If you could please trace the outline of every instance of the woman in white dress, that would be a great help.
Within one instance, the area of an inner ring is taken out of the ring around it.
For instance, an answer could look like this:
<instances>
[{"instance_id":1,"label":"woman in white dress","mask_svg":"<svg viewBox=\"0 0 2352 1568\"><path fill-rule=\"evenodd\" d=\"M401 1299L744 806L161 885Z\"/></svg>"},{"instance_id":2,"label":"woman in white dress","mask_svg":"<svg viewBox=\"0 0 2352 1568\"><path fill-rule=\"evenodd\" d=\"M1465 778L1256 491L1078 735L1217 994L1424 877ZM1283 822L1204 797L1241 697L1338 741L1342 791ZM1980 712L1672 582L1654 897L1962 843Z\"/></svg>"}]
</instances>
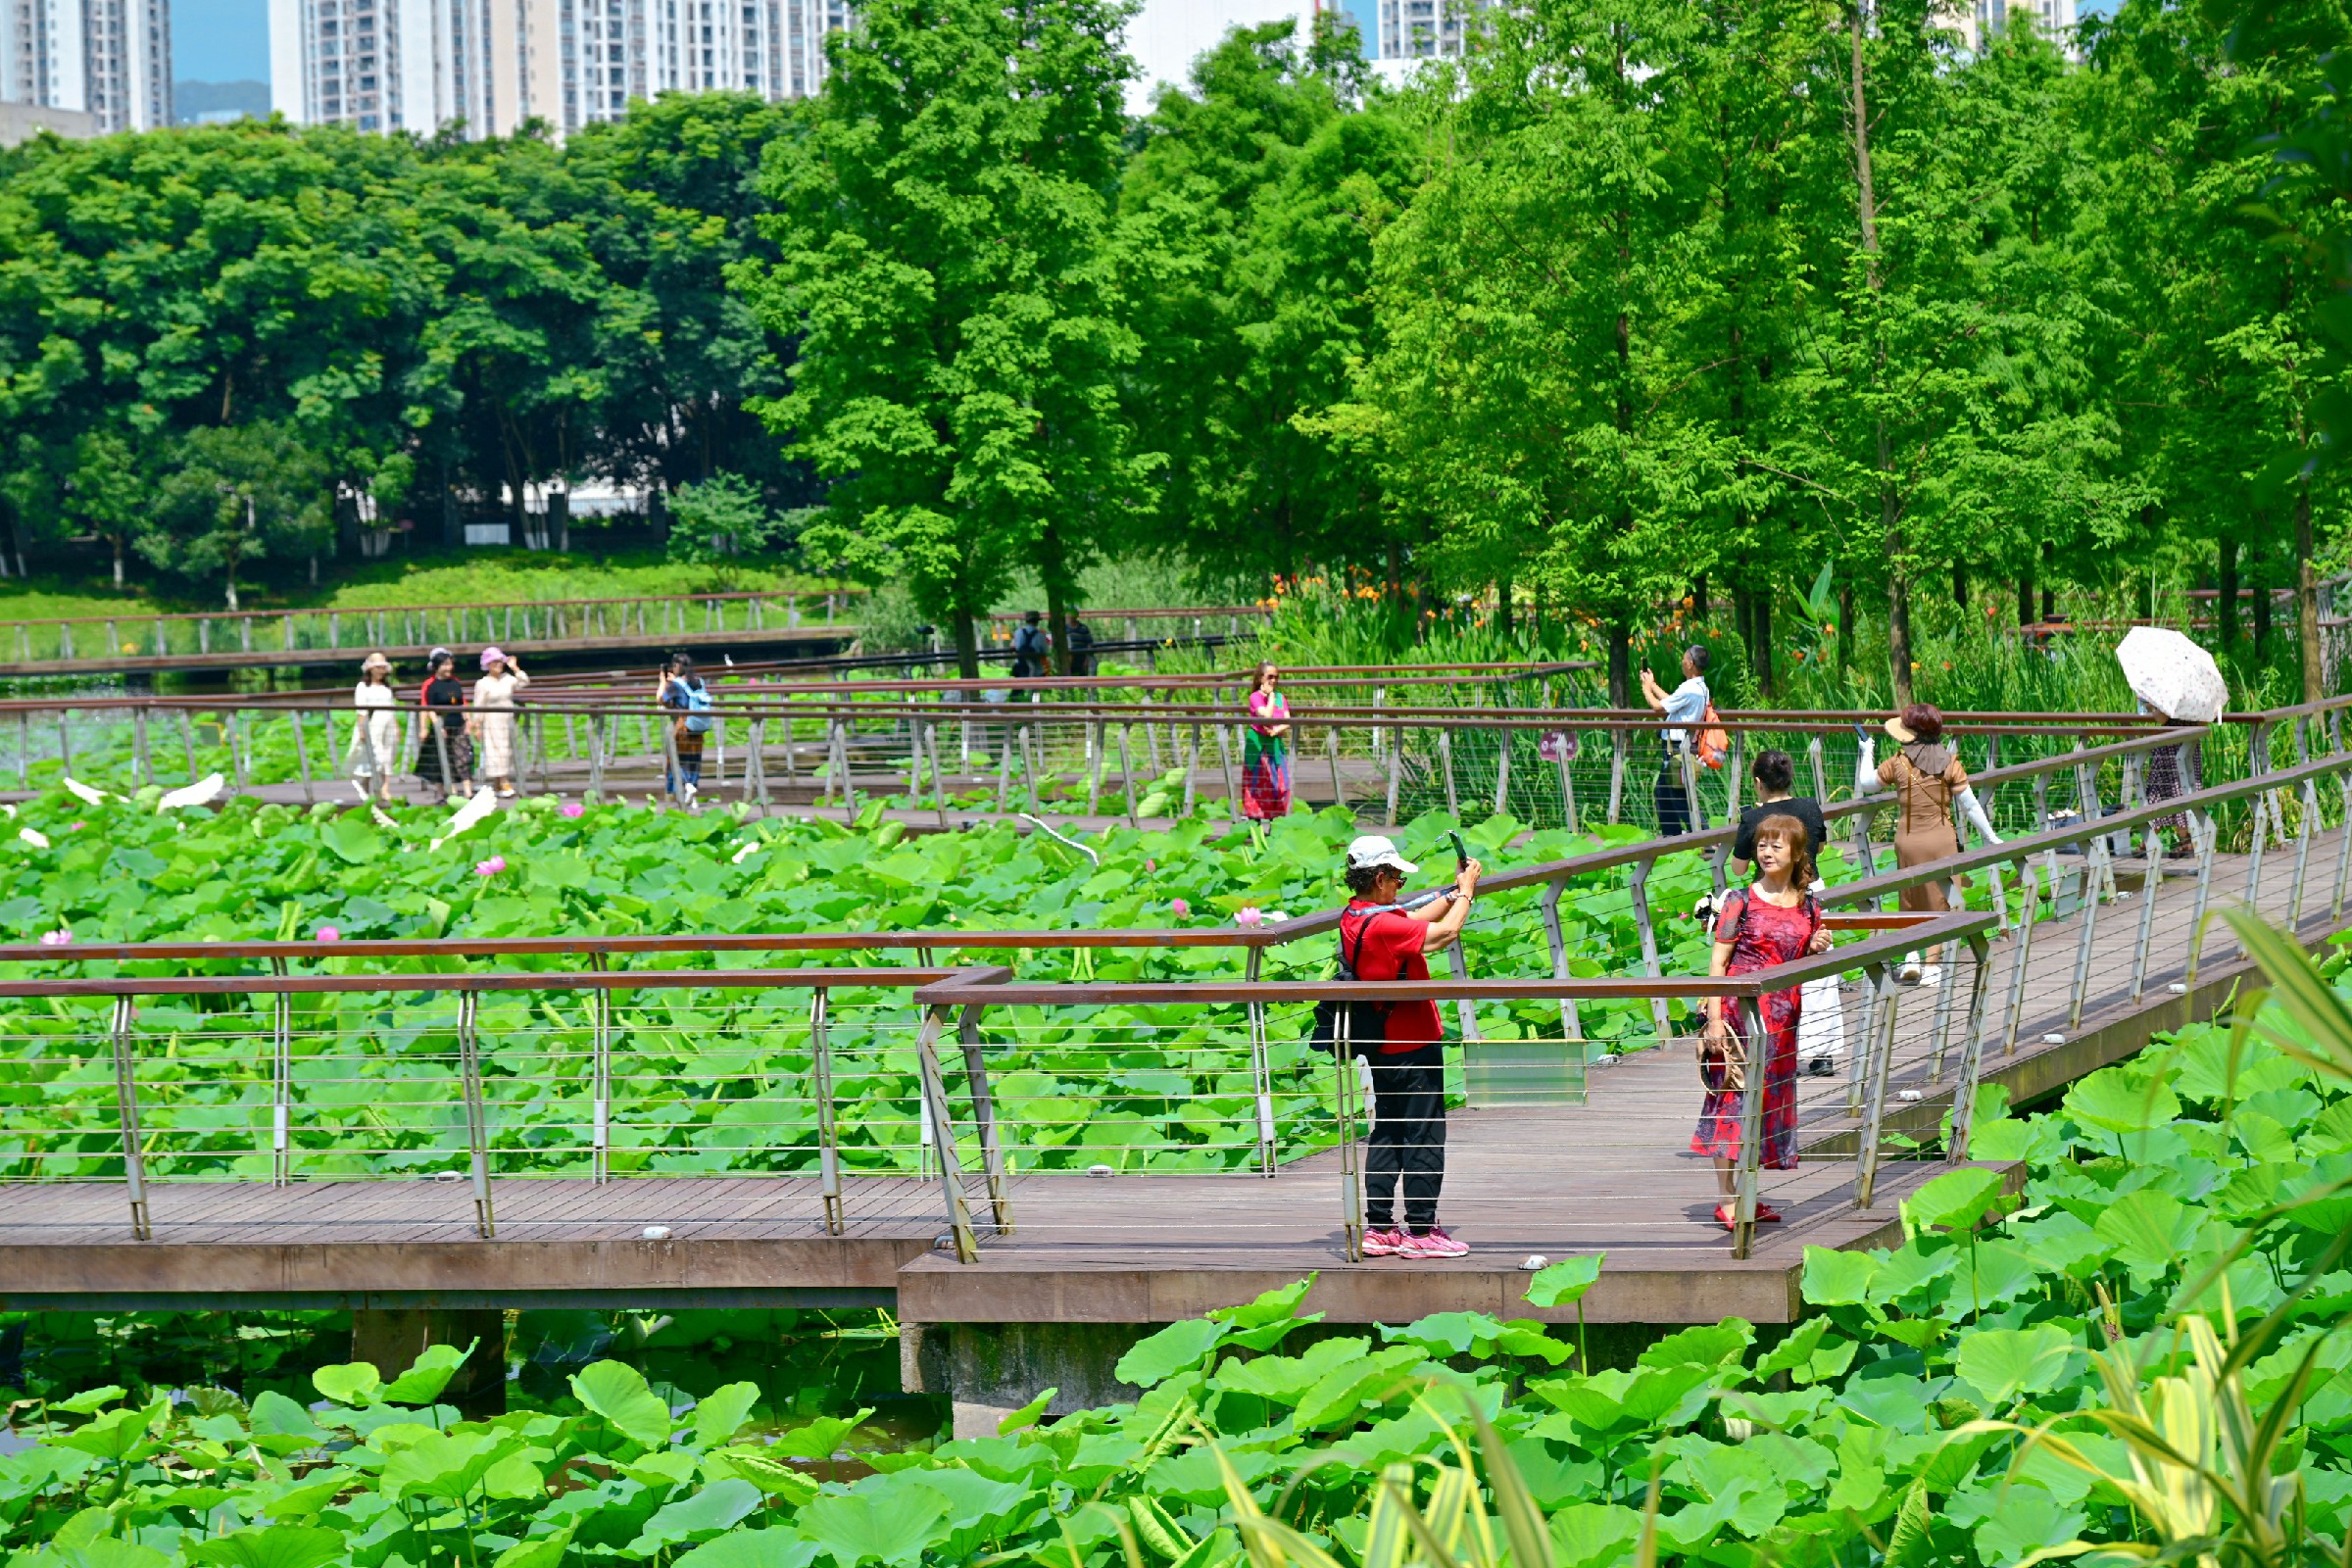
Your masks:
<instances>
[{"instance_id":1,"label":"woman in white dress","mask_svg":"<svg viewBox=\"0 0 2352 1568\"><path fill-rule=\"evenodd\" d=\"M500 797L511 798L515 795L514 711L516 691L528 684L529 676L497 646L485 649L479 658L483 673L475 688L476 726L480 736L480 776L494 784Z\"/></svg>"},{"instance_id":2,"label":"woman in white dress","mask_svg":"<svg viewBox=\"0 0 2352 1568\"><path fill-rule=\"evenodd\" d=\"M381 653L373 653L363 662L362 680L355 689L355 705L358 711L346 761L347 770L354 778L362 800L372 798L389 805L393 800L392 780L401 753L401 719L391 679L391 663Z\"/></svg>"}]
</instances>

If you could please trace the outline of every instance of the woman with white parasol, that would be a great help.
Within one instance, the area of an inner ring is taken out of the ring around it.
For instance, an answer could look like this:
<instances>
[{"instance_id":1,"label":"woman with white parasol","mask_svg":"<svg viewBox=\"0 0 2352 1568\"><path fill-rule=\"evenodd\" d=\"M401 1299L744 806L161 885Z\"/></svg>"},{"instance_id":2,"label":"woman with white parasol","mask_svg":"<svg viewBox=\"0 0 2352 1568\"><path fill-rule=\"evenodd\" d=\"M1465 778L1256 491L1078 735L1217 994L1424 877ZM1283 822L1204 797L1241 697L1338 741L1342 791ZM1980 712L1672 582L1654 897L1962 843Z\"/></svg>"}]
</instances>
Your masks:
<instances>
[{"instance_id":1,"label":"woman with white parasol","mask_svg":"<svg viewBox=\"0 0 2352 1568\"><path fill-rule=\"evenodd\" d=\"M2135 698L2167 727L2200 727L2218 721L2227 709L2228 685L2211 655L2180 632L2162 628L2133 627L2116 648L2120 666ZM2198 742L2191 740L2148 752L2143 798L2150 803L2175 798L2202 787ZM2184 813L2177 813L2154 822L2151 829L2172 835L2167 854L2177 857L2195 853Z\"/></svg>"}]
</instances>

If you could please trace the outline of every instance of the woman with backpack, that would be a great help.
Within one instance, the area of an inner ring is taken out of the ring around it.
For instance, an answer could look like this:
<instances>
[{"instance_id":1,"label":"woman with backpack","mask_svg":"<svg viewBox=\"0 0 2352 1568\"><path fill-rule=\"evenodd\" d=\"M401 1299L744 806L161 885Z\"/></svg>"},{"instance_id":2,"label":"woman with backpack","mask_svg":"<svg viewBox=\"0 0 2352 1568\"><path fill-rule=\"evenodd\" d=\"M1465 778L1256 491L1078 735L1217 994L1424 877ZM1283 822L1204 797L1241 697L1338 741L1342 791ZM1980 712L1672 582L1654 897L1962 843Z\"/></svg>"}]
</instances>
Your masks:
<instances>
[{"instance_id":1,"label":"woman with backpack","mask_svg":"<svg viewBox=\"0 0 2352 1568\"><path fill-rule=\"evenodd\" d=\"M1362 1042L1356 1056L1369 1067L1374 1120L1364 1163L1365 1217L1364 1255L1439 1260L1466 1255L1469 1250L1436 1223L1444 1177L1446 1129L1442 1022L1434 1001L1380 1004L1381 1039ZM1457 939L1469 913L1482 868L1475 858L1462 862L1451 888L1409 910L1398 903L1404 878L1419 871L1385 835L1364 835L1349 844L1344 877L1352 897L1339 919L1342 963L1347 974L1363 981L1429 980L1428 954L1443 950Z\"/></svg>"},{"instance_id":2,"label":"woman with backpack","mask_svg":"<svg viewBox=\"0 0 2352 1568\"><path fill-rule=\"evenodd\" d=\"M1721 1197L1715 1217L1727 1230L1734 1229L1737 1172L1741 1152L1747 1073L1764 1072L1760 1167L1779 1170L1797 1166L1795 1086L1801 989L1792 987L1764 996L1759 1006L1766 1038L1760 1054L1725 998L1710 998L1705 1004L1707 1020L1699 1048L1700 1075L1706 1093L1690 1151L1713 1158ZM1775 812L1756 825L1753 846L1757 875L1747 889L1729 895L1718 917L1709 973L1715 978L1735 977L1829 951L1831 940L1819 904L1809 889L1815 875L1806 825L1794 815ZM1759 1202L1755 1218L1764 1224L1782 1220L1780 1213Z\"/></svg>"},{"instance_id":3,"label":"woman with backpack","mask_svg":"<svg viewBox=\"0 0 2352 1568\"><path fill-rule=\"evenodd\" d=\"M697 674L691 657L682 653L674 655L660 687L660 705L679 715L670 724L671 744L677 765L674 775L665 769L665 793L689 805L698 791L706 737L713 722L710 716L712 703L704 679Z\"/></svg>"},{"instance_id":4,"label":"woman with backpack","mask_svg":"<svg viewBox=\"0 0 2352 1568\"><path fill-rule=\"evenodd\" d=\"M497 646L486 648L480 656L481 677L476 683L474 705L478 712L480 764L483 777L494 785L500 798L514 797L515 754L515 693L530 682L527 674Z\"/></svg>"},{"instance_id":5,"label":"woman with backpack","mask_svg":"<svg viewBox=\"0 0 2352 1568\"><path fill-rule=\"evenodd\" d=\"M1685 651L1681 663L1684 680L1669 693L1645 664L1639 672L1644 703L1669 722L1659 731L1664 750L1663 760L1652 790L1659 837L1690 833L1693 828L1690 791L1684 771L1698 741L1694 730L1709 714L1711 696L1704 675L1711 660L1707 648L1695 644Z\"/></svg>"}]
</instances>

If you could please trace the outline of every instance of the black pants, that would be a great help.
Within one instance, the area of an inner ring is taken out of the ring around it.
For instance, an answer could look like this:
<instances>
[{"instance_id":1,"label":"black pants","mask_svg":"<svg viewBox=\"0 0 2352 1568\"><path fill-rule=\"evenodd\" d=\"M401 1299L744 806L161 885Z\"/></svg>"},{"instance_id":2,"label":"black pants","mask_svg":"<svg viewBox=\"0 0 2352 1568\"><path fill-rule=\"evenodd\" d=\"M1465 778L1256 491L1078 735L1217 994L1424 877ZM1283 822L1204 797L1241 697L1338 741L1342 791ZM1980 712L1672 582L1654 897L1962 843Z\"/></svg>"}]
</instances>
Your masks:
<instances>
[{"instance_id":1,"label":"black pants","mask_svg":"<svg viewBox=\"0 0 2352 1568\"><path fill-rule=\"evenodd\" d=\"M1689 795L1686 790L1683 764L1680 758L1670 751L1662 766L1654 787L1653 798L1660 836L1674 836L1691 831Z\"/></svg>"},{"instance_id":2,"label":"black pants","mask_svg":"<svg viewBox=\"0 0 2352 1568\"><path fill-rule=\"evenodd\" d=\"M1368 1229L1388 1228L1400 1175L1403 1187L1402 1227L1416 1236L1433 1230L1445 1169L1446 1116L1442 1044L1431 1042L1405 1054L1384 1054L1375 1050L1364 1056L1370 1067L1375 1123L1365 1163Z\"/></svg>"}]
</instances>

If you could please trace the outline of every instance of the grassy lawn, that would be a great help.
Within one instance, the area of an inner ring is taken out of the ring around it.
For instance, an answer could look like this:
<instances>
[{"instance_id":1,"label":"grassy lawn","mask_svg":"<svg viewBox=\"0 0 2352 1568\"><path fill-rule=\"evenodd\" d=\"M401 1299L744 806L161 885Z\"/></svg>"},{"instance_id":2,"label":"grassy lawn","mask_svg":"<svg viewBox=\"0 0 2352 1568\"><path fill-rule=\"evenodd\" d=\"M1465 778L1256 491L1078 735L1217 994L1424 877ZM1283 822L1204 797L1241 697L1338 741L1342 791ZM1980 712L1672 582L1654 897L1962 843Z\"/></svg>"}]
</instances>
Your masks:
<instances>
[{"instance_id":1,"label":"grassy lawn","mask_svg":"<svg viewBox=\"0 0 2352 1568\"><path fill-rule=\"evenodd\" d=\"M827 589L836 583L801 572L748 564L725 567L696 566L669 562L652 552L605 557L514 551L479 550L367 563L336 574L318 586L277 589L262 583L240 591L245 608L254 610L544 603L559 600L788 588ZM0 581L0 621L220 610L219 595L135 585L121 595L87 579L57 575Z\"/></svg>"}]
</instances>

